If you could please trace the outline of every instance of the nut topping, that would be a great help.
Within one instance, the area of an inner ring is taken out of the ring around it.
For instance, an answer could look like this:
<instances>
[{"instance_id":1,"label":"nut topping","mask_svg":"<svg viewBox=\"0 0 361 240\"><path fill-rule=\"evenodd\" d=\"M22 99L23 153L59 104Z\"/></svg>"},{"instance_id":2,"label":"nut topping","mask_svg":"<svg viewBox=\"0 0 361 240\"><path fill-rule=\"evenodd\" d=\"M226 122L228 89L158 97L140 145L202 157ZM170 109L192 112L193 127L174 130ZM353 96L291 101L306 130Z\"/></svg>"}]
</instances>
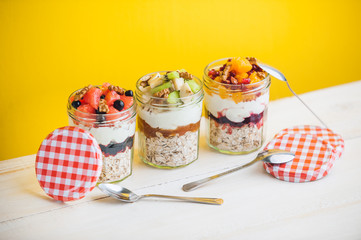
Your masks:
<instances>
[{"instance_id":1,"label":"nut topping","mask_svg":"<svg viewBox=\"0 0 361 240\"><path fill-rule=\"evenodd\" d=\"M105 99L100 99L99 104L99 112L102 113L107 113L109 112L109 108L107 104Z\"/></svg>"},{"instance_id":2,"label":"nut topping","mask_svg":"<svg viewBox=\"0 0 361 240\"><path fill-rule=\"evenodd\" d=\"M193 75L187 72L180 72L179 75L181 78L188 80L193 79Z\"/></svg>"},{"instance_id":3,"label":"nut topping","mask_svg":"<svg viewBox=\"0 0 361 240\"><path fill-rule=\"evenodd\" d=\"M92 88L92 85L89 85L80 90L74 95L74 100L72 101L78 101L83 98L85 94L89 91L90 88Z\"/></svg>"},{"instance_id":4,"label":"nut topping","mask_svg":"<svg viewBox=\"0 0 361 240\"><path fill-rule=\"evenodd\" d=\"M119 86L110 85L108 88L110 91L114 91L121 95L124 95L125 91L124 89L119 87Z\"/></svg>"},{"instance_id":5,"label":"nut topping","mask_svg":"<svg viewBox=\"0 0 361 240\"><path fill-rule=\"evenodd\" d=\"M170 92L169 88L165 88L167 89L164 89L154 94L155 97L163 98L167 98Z\"/></svg>"}]
</instances>

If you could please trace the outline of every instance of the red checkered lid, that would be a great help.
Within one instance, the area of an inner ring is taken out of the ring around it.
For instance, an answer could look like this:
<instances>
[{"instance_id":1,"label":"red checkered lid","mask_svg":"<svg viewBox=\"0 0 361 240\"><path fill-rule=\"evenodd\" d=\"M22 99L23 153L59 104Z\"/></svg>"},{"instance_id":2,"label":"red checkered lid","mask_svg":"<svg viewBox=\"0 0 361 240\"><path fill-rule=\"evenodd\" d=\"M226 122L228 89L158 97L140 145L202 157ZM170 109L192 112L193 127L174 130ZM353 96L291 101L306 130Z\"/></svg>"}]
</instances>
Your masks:
<instances>
[{"instance_id":1,"label":"red checkered lid","mask_svg":"<svg viewBox=\"0 0 361 240\"><path fill-rule=\"evenodd\" d=\"M267 145L265 149L280 149L289 151L295 153L295 159L290 162L282 164L276 164L264 163L264 167L268 173L281 180L292 182L305 182L317 180L327 175L329 171L332 167L336 159L340 158L344 148L344 142L341 136L334 133L329 129L316 126L305 125L284 129L275 135L274 139Z\"/></svg>"},{"instance_id":2,"label":"red checkered lid","mask_svg":"<svg viewBox=\"0 0 361 240\"><path fill-rule=\"evenodd\" d=\"M57 200L64 201L70 201L82 198L95 187L102 169L102 154L98 144L94 137L89 133L78 127L67 126L62 128L57 129L48 135L43 141L37 153L35 166L37 178L45 193Z\"/></svg>"}]
</instances>

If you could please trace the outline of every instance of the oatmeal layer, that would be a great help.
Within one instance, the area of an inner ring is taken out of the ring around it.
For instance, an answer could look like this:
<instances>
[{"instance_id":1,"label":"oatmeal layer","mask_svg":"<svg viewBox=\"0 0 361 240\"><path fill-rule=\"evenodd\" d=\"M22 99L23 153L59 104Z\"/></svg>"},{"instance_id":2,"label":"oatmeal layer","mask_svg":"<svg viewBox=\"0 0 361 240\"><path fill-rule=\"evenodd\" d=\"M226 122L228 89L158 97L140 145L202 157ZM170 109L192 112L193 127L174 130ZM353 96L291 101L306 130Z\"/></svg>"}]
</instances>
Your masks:
<instances>
[{"instance_id":1,"label":"oatmeal layer","mask_svg":"<svg viewBox=\"0 0 361 240\"><path fill-rule=\"evenodd\" d=\"M188 132L197 132L200 126L200 120L196 123L189 124L184 126L180 126L173 130L170 130L158 128L153 128L148 124L141 118L138 115L138 126L140 131L148 138L157 137L157 133L161 133L162 136L166 138L169 137L178 136L182 136Z\"/></svg>"},{"instance_id":2,"label":"oatmeal layer","mask_svg":"<svg viewBox=\"0 0 361 240\"><path fill-rule=\"evenodd\" d=\"M220 124L213 119L210 119L209 128L209 133L208 140L211 145L216 148L222 151L237 152L248 152L253 151L261 147L263 142L264 134L264 129L263 125L258 127L256 124L250 123L246 124L241 127L231 127L227 124Z\"/></svg>"}]
</instances>

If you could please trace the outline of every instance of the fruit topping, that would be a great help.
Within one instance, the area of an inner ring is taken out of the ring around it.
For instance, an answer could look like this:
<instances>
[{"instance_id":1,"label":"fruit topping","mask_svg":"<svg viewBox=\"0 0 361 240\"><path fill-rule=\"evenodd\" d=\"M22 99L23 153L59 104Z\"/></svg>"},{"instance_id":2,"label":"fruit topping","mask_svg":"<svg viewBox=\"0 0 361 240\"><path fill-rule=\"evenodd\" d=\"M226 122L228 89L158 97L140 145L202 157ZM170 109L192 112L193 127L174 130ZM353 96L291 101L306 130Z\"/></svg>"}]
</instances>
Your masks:
<instances>
[{"instance_id":1,"label":"fruit topping","mask_svg":"<svg viewBox=\"0 0 361 240\"><path fill-rule=\"evenodd\" d=\"M83 98L83 96L87 93L90 88L92 88L92 85L89 85L87 86L82 89L81 89L75 93L77 94L74 95L74 99L72 100L77 101Z\"/></svg>"},{"instance_id":2,"label":"fruit topping","mask_svg":"<svg viewBox=\"0 0 361 240\"><path fill-rule=\"evenodd\" d=\"M181 77L180 76L180 75L177 71L173 71L171 72L170 72L166 74L167 78L167 79L171 80L177 78Z\"/></svg>"},{"instance_id":3,"label":"fruit topping","mask_svg":"<svg viewBox=\"0 0 361 240\"><path fill-rule=\"evenodd\" d=\"M173 85L176 91L179 91L184 83L184 79L182 78L176 78L172 80Z\"/></svg>"},{"instance_id":4,"label":"fruit topping","mask_svg":"<svg viewBox=\"0 0 361 240\"><path fill-rule=\"evenodd\" d=\"M129 96L132 97L133 95L133 91L132 90L128 90L125 92L125 96Z\"/></svg>"},{"instance_id":5,"label":"fruit topping","mask_svg":"<svg viewBox=\"0 0 361 240\"><path fill-rule=\"evenodd\" d=\"M180 101L179 97L180 99L180 95L179 91L173 91L173 92L169 94L167 99L168 103L173 104L178 103Z\"/></svg>"},{"instance_id":6,"label":"fruit topping","mask_svg":"<svg viewBox=\"0 0 361 240\"><path fill-rule=\"evenodd\" d=\"M107 105L112 106L115 101L120 99L120 95L115 91L109 91L105 98L105 99L107 103Z\"/></svg>"},{"instance_id":7,"label":"fruit topping","mask_svg":"<svg viewBox=\"0 0 361 240\"><path fill-rule=\"evenodd\" d=\"M194 93L198 92L201 88L194 80L189 80L185 82L188 84L192 91Z\"/></svg>"},{"instance_id":8,"label":"fruit topping","mask_svg":"<svg viewBox=\"0 0 361 240\"><path fill-rule=\"evenodd\" d=\"M183 69L181 70L171 71L164 73L157 73L145 76L140 79L138 84L138 88L143 92L142 97L145 102L150 101L160 103L163 101L159 99L153 99L150 97L162 98L167 101L164 103L175 104L182 104L186 101L191 101L193 98L181 99L197 93L202 90L202 85L189 73Z\"/></svg>"},{"instance_id":9,"label":"fruit topping","mask_svg":"<svg viewBox=\"0 0 361 240\"><path fill-rule=\"evenodd\" d=\"M73 100L72 105L76 110L81 104L81 102L79 101L74 101Z\"/></svg>"},{"instance_id":10,"label":"fruit topping","mask_svg":"<svg viewBox=\"0 0 361 240\"><path fill-rule=\"evenodd\" d=\"M84 96L83 98L84 102L85 102L91 105L94 109L98 109L98 108L100 97L102 94L103 93L102 90L96 87L91 87Z\"/></svg>"},{"instance_id":11,"label":"fruit topping","mask_svg":"<svg viewBox=\"0 0 361 240\"><path fill-rule=\"evenodd\" d=\"M133 97L130 97L122 95L121 94L120 99L124 104L124 106L123 110L126 110L130 108L133 104Z\"/></svg>"},{"instance_id":12,"label":"fruit topping","mask_svg":"<svg viewBox=\"0 0 361 240\"><path fill-rule=\"evenodd\" d=\"M70 99L71 106L79 111L81 111L76 113L77 115L86 117L85 115L80 112L86 113L98 114L96 118L97 121L101 122L106 120L106 118L101 116L105 114L116 113L129 108L133 105L133 90L126 90L117 86L111 85L108 83L104 83L103 85L98 87L96 85L95 87L90 85L76 92Z\"/></svg>"},{"instance_id":13,"label":"fruit topping","mask_svg":"<svg viewBox=\"0 0 361 240\"><path fill-rule=\"evenodd\" d=\"M238 57L236 58L231 58L222 66L217 68L213 68L208 71L208 76L215 81L225 84L239 85L246 84L252 84L261 81L267 77L267 73L258 65L256 58L252 57L242 58Z\"/></svg>"},{"instance_id":14,"label":"fruit topping","mask_svg":"<svg viewBox=\"0 0 361 240\"><path fill-rule=\"evenodd\" d=\"M115 107L111 106L110 105L108 114L118 113L119 112Z\"/></svg>"},{"instance_id":15,"label":"fruit topping","mask_svg":"<svg viewBox=\"0 0 361 240\"><path fill-rule=\"evenodd\" d=\"M193 94L192 90L188 84L189 83L184 83L181 88L180 91L180 97L182 98L187 97Z\"/></svg>"},{"instance_id":16,"label":"fruit topping","mask_svg":"<svg viewBox=\"0 0 361 240\"><path fill-rule=\"evenodd\" d=\"M94 108L89 104L84 104L78 107L78 109L79 111L87 113L95 114L96 112L95 108Z\"/></svg>"},{"instance_id":17,"label":"fruit topping","mask_svg":"<svg viewBox=\"0 0 361 240\"><path fill-rule=\"evenodd\" d=\"M117 100L113 103L115 104L113 105L116 110L121 111L124 109L124 102L121 100Z\"/></svg>"},{"instance_id":18,"label":"fruit topping","mask_svg":"<svg viewBox=\"0 0 361 240\"><path fill-rule=\"evenodd\" d=\"M163 90L171 87L172 85L173 84L169 81L164 83L163 84L158 86L151 89L151 93L154 94L155 94Z\"/></svg>"},{"instance_id":19,"label":"fruit topping","mask_svg":"<svg viewBox=\"0 0 361 240\"><path fill-rule=\"evenodd\" d=\"M163 82L163 80L159 73L155 75L148 80L148 84L152 89L162 84Z\"/></svg>"}]
</instances>

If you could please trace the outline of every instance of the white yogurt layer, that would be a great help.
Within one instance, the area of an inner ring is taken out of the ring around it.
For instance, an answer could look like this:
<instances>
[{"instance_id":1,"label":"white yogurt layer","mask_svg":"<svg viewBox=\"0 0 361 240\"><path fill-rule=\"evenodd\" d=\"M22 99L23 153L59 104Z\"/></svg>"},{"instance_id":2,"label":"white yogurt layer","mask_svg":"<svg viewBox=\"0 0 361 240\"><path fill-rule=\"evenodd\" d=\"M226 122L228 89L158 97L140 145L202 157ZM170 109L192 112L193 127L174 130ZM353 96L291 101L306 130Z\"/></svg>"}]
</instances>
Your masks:
<instances>
[{"instance_id":1,"label":"white yogurt layer","mask_svg":"<svg viewBox=\"0 0 361 240\"><path fill-rule=\"evenodd\" d=\"M159 111L153 107L143 107L145 108L138 107L138 113L141 119L142 119L153 128L159 128L169 130L174 130L179 127L188 125L193 123L194 124L200 121L202 112L202 102L195 104L182 108L172 108L168 111Z\"/></svg>"},{"instance_id":2,"label":"white yogurt layer","mask_svg":"<svg viewBox=\"0 0 361 240\"><path fill-rule=\"evenodd\" d=\"M223 99L218 95L214 94L210 95L206 93L205 96L205 105L207 110L215 117L223 116L227 117L230 121L238 123L251 116L251 114L258 114L262 113L265 109L269 101L269 93L264 94L252 101L235 103L232 99Z\"/></svg>"},{"instance_id":3,"label":"white yogurt layer","mask_svg":"<svg viewBox=\"0 0 361 240\"><path fill-rule=\"evenodd\" d=\"M118 143L122 143L123 142L129 137L133 136L135 133L135 124L136 124L134 120L124 123L119 122L119 123L112 127L106 126L92 127L88 127L81 124L76 125L70 117L69 120L69 125L72 126L76 126L81 128L89 132L94 136L98 143L98 144L105 145L105 146L112 142Z\"/></svg>"}]
</instances>

